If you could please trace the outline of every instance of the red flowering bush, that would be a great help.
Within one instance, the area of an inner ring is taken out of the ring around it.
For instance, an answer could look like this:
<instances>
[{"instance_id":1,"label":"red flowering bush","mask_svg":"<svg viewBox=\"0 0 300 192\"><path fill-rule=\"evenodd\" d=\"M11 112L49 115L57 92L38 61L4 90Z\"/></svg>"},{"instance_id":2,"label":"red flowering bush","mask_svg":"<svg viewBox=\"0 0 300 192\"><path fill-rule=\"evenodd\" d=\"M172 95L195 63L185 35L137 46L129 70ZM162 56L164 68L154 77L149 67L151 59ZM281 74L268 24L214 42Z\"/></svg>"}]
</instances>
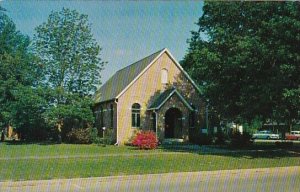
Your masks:
<instances>
[{"instance_id":1,"label":"red flowering bush","mask_svg":"<svg viewBox=\"0 0 300 192\"><path fill-rule=\"evenodd\" d=\"M137 133L135 137L133 139L132 144L133 146L137 146L140 149L153 149L157 148L158 144L158 141L154 132L150 131L144 131Z\"/></svg>"}]
</instances>

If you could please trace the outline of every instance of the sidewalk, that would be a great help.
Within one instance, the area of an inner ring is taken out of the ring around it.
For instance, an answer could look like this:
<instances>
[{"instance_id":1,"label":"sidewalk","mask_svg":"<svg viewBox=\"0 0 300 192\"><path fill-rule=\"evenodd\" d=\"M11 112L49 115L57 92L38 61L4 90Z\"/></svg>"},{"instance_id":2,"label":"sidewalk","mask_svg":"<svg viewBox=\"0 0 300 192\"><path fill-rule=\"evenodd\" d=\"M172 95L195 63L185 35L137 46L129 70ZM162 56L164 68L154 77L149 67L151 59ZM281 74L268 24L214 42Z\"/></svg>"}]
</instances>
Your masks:
<instances>
[{"instance_id":1,"label":"sidewalk","mask_svg":"<svg viewBox=\"0 0 300 192\"><path fill-rule=\"evenodd\" d=\"M11 191L78 191L166 191L180 191L188 189L188 191L206 191L223 191L222 187L226 186L226 189L244 189L249 188L249 190L254 187L261 187L258 189L265 189L264 185L265 185L274 191L282 191L280 189L287 191L294 191L300 188L300 166L296 166L292 167L285 167L267 168L253 169L231 170L210 171L196 172L184 172L159 174L137 175L87 178L63 179L24 181L10 181L0 182L0 192Z\"/></svg>"}]
</instances>

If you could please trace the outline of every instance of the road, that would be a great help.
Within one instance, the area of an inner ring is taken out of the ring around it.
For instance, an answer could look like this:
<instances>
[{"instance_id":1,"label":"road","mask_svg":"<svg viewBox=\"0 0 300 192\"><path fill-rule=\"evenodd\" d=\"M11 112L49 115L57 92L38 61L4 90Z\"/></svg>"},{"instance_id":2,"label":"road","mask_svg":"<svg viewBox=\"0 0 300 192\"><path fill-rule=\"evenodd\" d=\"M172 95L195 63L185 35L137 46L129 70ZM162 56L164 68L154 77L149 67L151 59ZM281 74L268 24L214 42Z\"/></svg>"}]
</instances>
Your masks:
<instances>
[{"instance_id":1,"label":"road","mask_svg":"<svg viewBox=\"0 0 300 192\"><path fill-rule=\"evenodd\" d=\"M300 143L300 140L285 140L271 139L255 139L254 142L257 143L263 142L264 143L268 143L283 142L287 142Z\"/></svg>"},{"instance_id":2,"label":"road","mask_svg":"<svg viewBox=\"0 0 300 192\"><path fill-rule=\"evenodd\" d=\"M204 191L214 191L218 192L235 191L280 191L298 192L300 188L300 166L296 167L269 168L257 169L231 170L215 171L176 173L157 174L145 175L124 176L104 177L97 178L67 179L44 180L34 181L22 181L14 182L10 181L0 182L0 191L3 192L17 192L28 191L33 192L37 191L54 192L58 191L67 192L72 191L76 192L87 191L140 191L193 191L197 192Z\"/></svg>"}]
</instances>

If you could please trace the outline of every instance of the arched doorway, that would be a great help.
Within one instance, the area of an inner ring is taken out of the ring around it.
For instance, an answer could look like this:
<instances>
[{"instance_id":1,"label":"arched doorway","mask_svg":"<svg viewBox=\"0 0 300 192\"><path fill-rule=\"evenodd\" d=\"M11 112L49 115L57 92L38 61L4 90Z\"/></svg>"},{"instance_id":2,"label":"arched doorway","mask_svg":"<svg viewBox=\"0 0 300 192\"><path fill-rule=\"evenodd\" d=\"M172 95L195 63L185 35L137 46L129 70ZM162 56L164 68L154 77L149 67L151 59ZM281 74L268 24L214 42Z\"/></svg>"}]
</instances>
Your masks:
<instances>
[{"instance_id":1,"label":"arched doorway","mask_svg":"<svg viewBox=\"0 0 300 192\"><path fill-rule=\"evenodd\" d=\"M165 114L165 138L181 138L182 134L182 114L180 110L176 108L171 108L167 110Z\"/></svg>"}]
</instances>

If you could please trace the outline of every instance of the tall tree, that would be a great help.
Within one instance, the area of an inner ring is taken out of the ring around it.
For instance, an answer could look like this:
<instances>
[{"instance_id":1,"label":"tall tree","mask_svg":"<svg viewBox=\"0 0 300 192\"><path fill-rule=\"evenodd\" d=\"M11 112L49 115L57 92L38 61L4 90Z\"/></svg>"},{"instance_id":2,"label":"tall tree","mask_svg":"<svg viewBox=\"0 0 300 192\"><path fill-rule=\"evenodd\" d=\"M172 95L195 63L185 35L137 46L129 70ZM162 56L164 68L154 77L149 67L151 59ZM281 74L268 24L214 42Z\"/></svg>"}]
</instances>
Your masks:
<instances>
[{"instance_id":1,"label":"tall tree","mask_svg":"<svg viewBox=\"0 0 300 192\"><path fill-rule=\"evenodd\" d=\"M93 94L96 89L100 84L100 73L105 63L101 60L100 55L101 48L93 37L91 30L91 25L88 21L88 16L77 12L78 11L63 8L60 12L52 12L49 16L47 21L36 28L36 33L34 36L34 49L36 54L39 58L40 62L44 69L43 73L45 77L44 84L53 89L51 103L52 107L45 112L45 119L47 119L47 123L57 128L59 135L62 139L71 128L83 128L91 126L94 120L92 109L92 101L89 95Z\"/></svg>"},{"instance_id":2,"label":"tall tree","mask_svg":"<svg viewBox=\"0 0 300 192\"><path fill-rule=\"evenodd\" d=\"M88 16L77 12L78 11L63 8L60 12L52 12L49 16L47 21L36 28L36 33L34 37L34 42L35 50L45 68L45 74L48 82L51 87L61 89L69 93L78 93L84 95L92 94L100 84L100 72L103 68L104 64L100 57L100 53L101 49L94 38L91 32L91 25L88 21Z\"/></svg>"},{"instance_id":3,"label":"tall tree","mask_svg":"<svg viewBox=\"0 0 300 192\"><path fill-rule=\"evenodd\" d=\"M16 92L16 86L32 86L35 81L35 68L32 61L33 57L28 50L29 48L30 41L28 37L23 35L17 30L15 25L9 17L5 14L5 10L0 7L0 122L7 124L11 120L10 105L15 99L13 93Z\"/></svg>"},{"instance_id":4,"label":"tall tree","mask_svg":"<svg viewBox=\"0 0 300 192\"><path fill-rule=\"evenodd\" d=\"M39 72L40 68L36 65L35 58L30 50L30 40L28 36L23 35L17 30L15 25L11 19L6 15L5 9L0 7L0 126L2 127L13 126L21 136L22 139L40 139L46 135L41 133L46 131L42 115L47 107L47 103L43 96L44 91L37 87L41 77Z\"/></svg>"},{"instance_id":5,"label":"tall tree","mask_svg":"<svg viewBox=\"0 0 300 192\"><path fill-rule=\"evenodd\" d=\"M204 86L212 106L225 118L234 120L241 119L248 121L252 120L257 116L267 119L275 117L280 121L284 120L291 125L295 120L299 120L300 82L299 73L300 75L300 6L299 2L246 2L205 2L203 9L203 14L198 21L199 30L192 32L188 53L182 62L183 67L197 80L199 84Z\"/></svg>"}]
</instances>

